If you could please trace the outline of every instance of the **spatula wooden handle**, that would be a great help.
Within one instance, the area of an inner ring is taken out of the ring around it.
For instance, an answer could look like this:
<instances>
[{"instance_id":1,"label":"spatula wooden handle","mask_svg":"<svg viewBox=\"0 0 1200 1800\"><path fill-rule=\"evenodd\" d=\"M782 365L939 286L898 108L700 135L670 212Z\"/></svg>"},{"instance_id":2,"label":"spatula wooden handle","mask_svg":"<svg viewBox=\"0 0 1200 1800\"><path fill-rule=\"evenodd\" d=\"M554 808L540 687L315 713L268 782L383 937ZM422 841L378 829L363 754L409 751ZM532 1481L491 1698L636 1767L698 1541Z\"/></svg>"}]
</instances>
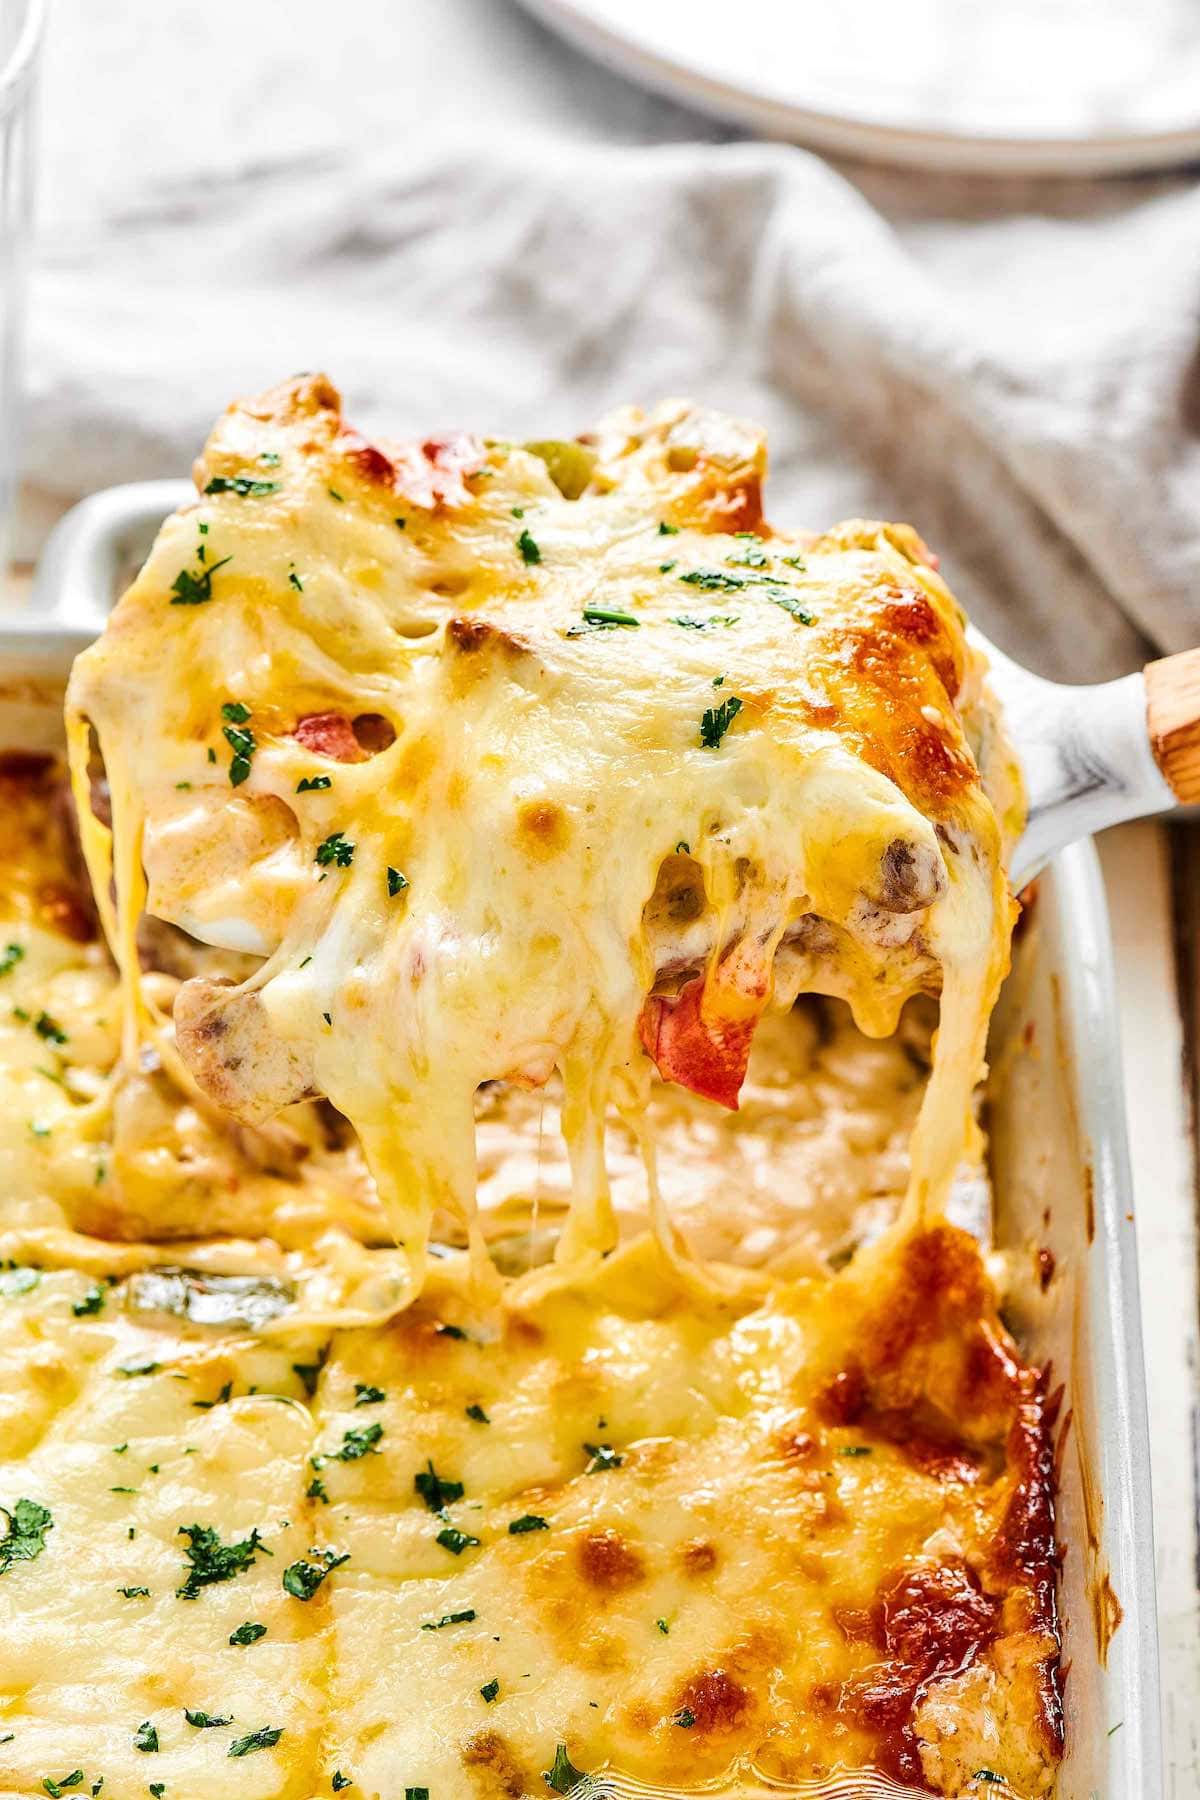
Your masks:
<instances>
[{"instance_id":1,"label":"spatula wooden handle","mask_svg":"<svg viewBox=\"0 0 1200 1800\"><path fill-rule=\"evenodd\" d=\"M1149 733L1154 756L1165 778L1181 804L1200 805L1200 649L1194 649L1149 663L1144 669Z\"/></svg>"}]
</instances>

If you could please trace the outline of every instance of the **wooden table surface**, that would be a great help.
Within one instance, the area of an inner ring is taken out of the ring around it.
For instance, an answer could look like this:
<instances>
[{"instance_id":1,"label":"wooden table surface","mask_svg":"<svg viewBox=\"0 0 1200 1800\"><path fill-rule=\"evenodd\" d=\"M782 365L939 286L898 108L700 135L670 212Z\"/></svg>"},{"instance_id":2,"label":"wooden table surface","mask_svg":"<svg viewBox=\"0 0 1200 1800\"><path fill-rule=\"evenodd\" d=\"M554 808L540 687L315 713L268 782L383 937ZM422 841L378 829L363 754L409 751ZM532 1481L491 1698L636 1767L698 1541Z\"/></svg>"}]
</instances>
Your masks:
<instances>
[{"instance_id":1,"label":"wooden table surface","mask_svg":"<svg viewBox=\"0 0 1200 1800\"><path fill-rule=\"evenodd\" d=\"M1200 1529L1198 1525L1198 1317L1196 1114L1197 1026L1200 1022L1200 827L1147 822L1116 828L1098 841L1108 894L1115 948L1134 1192L1148 1388L1168 1800L1195 1800L1200 1793ZM1134 1800L1134 1796L1107 1796L1104 1800Z\"/></svg>"}]
</instances>

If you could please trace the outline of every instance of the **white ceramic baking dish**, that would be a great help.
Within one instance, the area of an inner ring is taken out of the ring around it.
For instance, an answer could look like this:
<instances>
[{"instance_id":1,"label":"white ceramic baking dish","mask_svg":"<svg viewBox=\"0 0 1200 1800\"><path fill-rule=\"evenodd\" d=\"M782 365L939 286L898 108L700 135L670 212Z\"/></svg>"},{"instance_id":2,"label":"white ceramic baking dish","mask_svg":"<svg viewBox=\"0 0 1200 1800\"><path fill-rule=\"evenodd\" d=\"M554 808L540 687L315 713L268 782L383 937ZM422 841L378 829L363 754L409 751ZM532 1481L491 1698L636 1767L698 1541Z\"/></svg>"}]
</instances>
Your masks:
<instances>
[{"instance_id":1,"label":"white ceramic baking dish","mask_svg":"<svg viewBox=\"0 0 1200 1800\"><path fill-rule=\"evenodd\" d=\"M1068 1745L1057 1800L1157 1800L1163 1794L1149 1454L1131 1193L1108 921L1098 864L1090 843L1060 855L1042 878L1021 932L993 1030L988 1114L995 1195L995 1243L1008 1271L1008 1319L1029 1356L1049 1366L1064 1395L1058 1434L1060 1542L1065 1546L1061 1585ZM156 482L109 490L84 503L65 519L46 549L26 616L0 622L0 746L46 746L59 730L58 697L70 659L98 630L113 599L167 511L194 492L186 483ZM852 1782L837 1789L844 1800L882 1790Z\"/></svg>"}]
</instances>

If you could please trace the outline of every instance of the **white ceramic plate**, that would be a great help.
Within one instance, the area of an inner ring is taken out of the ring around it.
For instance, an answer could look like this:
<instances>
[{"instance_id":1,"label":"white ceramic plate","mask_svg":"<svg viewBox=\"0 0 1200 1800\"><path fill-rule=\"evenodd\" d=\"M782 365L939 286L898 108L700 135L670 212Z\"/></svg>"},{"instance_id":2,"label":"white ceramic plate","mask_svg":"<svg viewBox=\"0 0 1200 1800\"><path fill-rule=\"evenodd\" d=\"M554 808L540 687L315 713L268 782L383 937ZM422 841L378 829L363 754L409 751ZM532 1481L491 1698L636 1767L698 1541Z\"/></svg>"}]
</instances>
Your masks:
<instances>
[{"instance_id":1,"label":"white ceramic plate","mask_svg":"<svg viewBox=\"0 0 1200 1800\"><path fill-rule=\"evenodd\" d=\"M523 4L573 43L626 76L713 115L839 154L864 156L915 167L990 174L1087 175L1163 167L1200 157L1200 14L1188 0L1009 0L994 6L975 0L849 0L820 8L791 0L523 0Z\"/></svg>"}]
</instances>

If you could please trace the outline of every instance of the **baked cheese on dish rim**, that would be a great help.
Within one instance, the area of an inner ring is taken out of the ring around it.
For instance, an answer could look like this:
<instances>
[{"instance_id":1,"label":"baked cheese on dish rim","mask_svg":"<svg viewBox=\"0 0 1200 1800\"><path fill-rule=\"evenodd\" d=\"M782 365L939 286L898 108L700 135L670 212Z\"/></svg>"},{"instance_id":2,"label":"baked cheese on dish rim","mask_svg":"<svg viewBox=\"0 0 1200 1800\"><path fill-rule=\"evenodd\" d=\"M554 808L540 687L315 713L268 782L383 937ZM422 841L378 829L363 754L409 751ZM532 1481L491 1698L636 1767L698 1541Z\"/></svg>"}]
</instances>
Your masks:
<instances>
[{"instance_id":1,"label":"baked cheese on dish rim","mask_svg":"<svg viewBox=\"0 0 1200 1800\"><path fill-rule=\"evenodd\" d=\"M875 525L784 539L761 522L762 445L742 428L675 406L609 421L590 445L369 447L344 428L329 385L309 379L229 413L205 456L199 506L172 519L102 642L78 664L67 706L76 797L103 938L95 933L54 765L0 768L16 841L0 982L0 1080L10 1098L0 1225L0 1499L11 1524L0 1544L0 1793L266 1795L799 1794L1048 1794L1060 1752L1050 1402L999 1321L992 1260L944 1214L983 1185L971 1100L1012 919L1002 848L1020 826L1019 783L956 607L914 533ZM923 1009L942 990L933 1050Z\"/></svg>"}]
</instances>

